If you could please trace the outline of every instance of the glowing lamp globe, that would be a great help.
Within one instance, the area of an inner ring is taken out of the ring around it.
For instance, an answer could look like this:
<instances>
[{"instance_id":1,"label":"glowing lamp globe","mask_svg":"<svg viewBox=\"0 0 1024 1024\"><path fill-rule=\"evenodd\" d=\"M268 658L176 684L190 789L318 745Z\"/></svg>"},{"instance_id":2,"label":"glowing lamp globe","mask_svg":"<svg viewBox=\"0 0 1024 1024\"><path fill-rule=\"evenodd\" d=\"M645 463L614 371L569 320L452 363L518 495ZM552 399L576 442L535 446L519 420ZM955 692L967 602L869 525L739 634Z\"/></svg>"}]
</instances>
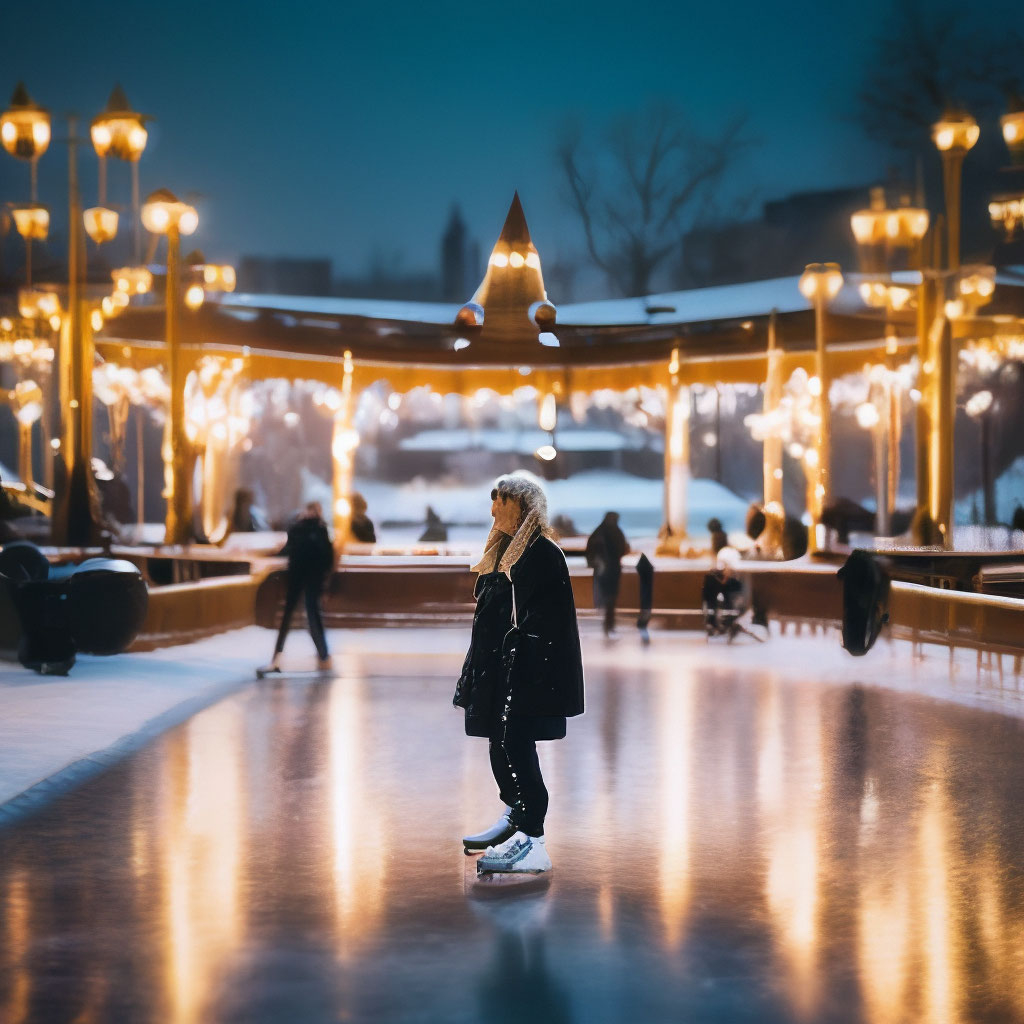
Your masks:
<instances>
[{"instance_id":1,"label":"glowing lamp globe","mask_svg":"<svg viewBox=\"0 0 1024 1024\"><path fill-rule=\"evenodd\" d=\"M94 207L84 211L83 216L85 229L91 239L98 245L109 241L116 237L119 219L117 211L103 207Z\"/></svg>"},{"instance_id":2,"label":"glowing lamp globe","mask_svg":"<svg viewBox=\"0 0 1024 1024\"><path fill-rule=\"evenodd\" d=\"M1014 163L1024 162L1024 107L1009 112L1001 118L1002 133L1006 144L1011 154Z\"/></svg>"},{"instance_id":3,"label":"glowing lamp globe","mask_svg":"<svg viewBox=\"0 0 1024 1024\"><path fill-rule=\"evenodd\" d=\"M184 298L185 303L188 308L193 311L199 309L202 305L205 299L205 295L202 285L194 284L187 288Z\"/></svg>"},{"instance_id":4,"label":"glowing lamp globe","mask_svg":"<svg viewBox=\"0 0 1024 1024\"><path fill-rule=\"evenodd\" d=\"M166 234L174 230L183 235L191 235L198 227L198 214L193 207L177 199L176 195L165 189L160 189L150 195L142 206L142 221L147 230L155 234Z\"/></svg>"},{"instance_id":5,"label":"glowing lamp globe","mask_svg":"<svg viewBox=\"0 0 1024 1024\"><path fill-rule=\"evenodd\" d=\"M976 121L970 114L954 111L947 111L940 120L932 126L932 138L935 145L941 152L951 152L964 154L972 148L979 138L980 130Z\"/></svg>"},{"instance_id":6,"label":"glowing lamp globe","mask_svg":"<svg viewBox=\"0 0 1024 1024\"><path fill-rule=\"evenodd\" d=\"M20 204L11 207L11 211L18 234L25 239L44 240L48 237L49 219L49 213L47 208L39 204Z\"/></svg>"},{"instance_id":7,"label":"glowing lamp globe","mask_svg":"<svg viewBox=\"0 0 1024 1024\"><path fill-rule=\"evenodd\" d=\"M10 107L0 115L0 142L9 154L21 159L34 160L41 156L49 146L51 135L51 120L49 112L32 101L23 84L19 83L12 96Z\"/></svg>"},{"instance_id":8,"label":"glowing lamp globe","mask_svg":"<svg viewBox=\"0 0 1024 1024\"><path fill-rule=\"evenodd\" d=\"M811 264L807 266L799 281L799 289L806 298L812 301L824 300L829 301L837 295L842 286L843 278L839 265L835 263L826 263L822 264Z\"/></svg>"},{"instance_id":9,"label":"glowing lamp globe","mask_svg":"<svg viewBox=\"0 0 1024 1024\"><path fill-rule=\"evenodd\" d=\"M101 159L109 155L128 162L137 162L145 149L148 139L148 133L144 125L144 117L131 109L123 90L118 84L112 92L105 110L92 121L90 132L92 143L97 154Z\"/></svg>"}]
</instances>

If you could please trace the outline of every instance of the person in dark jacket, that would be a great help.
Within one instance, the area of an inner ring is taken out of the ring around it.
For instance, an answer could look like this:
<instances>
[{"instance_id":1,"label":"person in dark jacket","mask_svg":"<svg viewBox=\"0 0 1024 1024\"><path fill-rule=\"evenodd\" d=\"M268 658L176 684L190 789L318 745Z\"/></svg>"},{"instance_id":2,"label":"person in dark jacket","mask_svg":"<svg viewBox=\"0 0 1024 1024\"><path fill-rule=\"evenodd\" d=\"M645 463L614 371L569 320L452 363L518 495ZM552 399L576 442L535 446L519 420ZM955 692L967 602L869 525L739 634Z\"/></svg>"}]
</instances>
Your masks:
<instances>
[{"instance_id":1,"label":"person in dark jacket","mask_svg":"<svg viewBox=\"0 0 1024 1024\"><path fill-rule=\"evenodd\" d=\"M350 528L353 539L362 543L376 543L375 526L368 516L368 503L361 493L353 492L351 500L352 512Z\"/></svg>"},{"instance_id":2,"label":"person in dark jacket","mask_svg":"<svg viewBox=\"0 0 1024 1024\"><path fill-rule=\"evenodd\" d=\"M308 627L318 653L318 668L325 670L331 668L331 660L326 642L320 608L320 597L326 577L333 567L334 552L319 502L310 502L288 531L287 542L279 554L288 556L286 600L273 658L263 673L280 672L280 661L292 616L300 596L304 596Z\"/></svg>"},{"instance_id":3,"label":"person in dark jacket","mask_svg":"<svg viewBox=\"0 0 1024 1024\"><path fill-rule=\"evenodd\" d=\"M548 797L536 750L537 741L565 738L567 719L584 713L584 680L576 614L568 570L561 549L550 539L545 494L530 477L517 475L499 479L491 493L494 522L481 561L473 568L478 575L475 591L477 603L470 645L452 703L464 710L466 735L488 737L491 766L505 810L493 827L463 840L466 853L485 850L477 871L546 871L552 866L543 839Z\"/></svg>"},{"instance_id":4,"label":"person in dark jacket","mask_svg":"<svg viewBox=\"0 0 1024 1024\"><path fill-rule=\"evenodd\" d=\"M604 610L603 630L606 638L614 634L615 614L621 579L621 558L630 551L629 545L619 525L619 513L607 512L604 518L588 539L585 553L587 565L593 569L594 607Z\"/></svg>"}]
</instances>

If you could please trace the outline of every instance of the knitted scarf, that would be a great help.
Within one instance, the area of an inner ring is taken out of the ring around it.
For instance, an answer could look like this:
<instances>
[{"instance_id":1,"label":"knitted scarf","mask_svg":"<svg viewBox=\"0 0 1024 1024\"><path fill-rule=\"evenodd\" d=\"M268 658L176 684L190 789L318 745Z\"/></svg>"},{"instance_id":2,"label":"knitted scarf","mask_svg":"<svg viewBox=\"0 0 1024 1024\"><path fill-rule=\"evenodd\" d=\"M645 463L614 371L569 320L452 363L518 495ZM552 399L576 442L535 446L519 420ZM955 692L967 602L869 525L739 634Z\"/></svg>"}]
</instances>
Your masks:
<instances>
[{"instance_id":1,"label":"knitted scarf","mask_svg":"<svg viewBox=\"0 0 1024 1024\"><path fill-rule=\"evenodd\" d=\"M523 520L513 537L508 542L508 535L493 527L487 539L483 555L477 564L471 567L471 571L483 575L494 571L496 567L511 579L511 568L520 558L540 525L540 519L536 512L531 510Z\"/></svg>"}]
</instances>

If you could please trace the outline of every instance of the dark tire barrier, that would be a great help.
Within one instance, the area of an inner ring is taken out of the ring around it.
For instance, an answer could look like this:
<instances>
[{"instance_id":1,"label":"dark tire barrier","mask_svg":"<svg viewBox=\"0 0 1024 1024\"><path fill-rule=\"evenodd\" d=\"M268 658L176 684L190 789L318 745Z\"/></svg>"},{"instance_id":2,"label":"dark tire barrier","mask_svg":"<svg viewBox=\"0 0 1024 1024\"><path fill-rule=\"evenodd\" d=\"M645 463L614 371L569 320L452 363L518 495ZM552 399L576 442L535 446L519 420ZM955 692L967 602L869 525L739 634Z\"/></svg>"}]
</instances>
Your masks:
<instances>
[{"instance_id":1,"label":"dark tire barrier","mask_svg":"<svg viewBox=\"0 0 1024 1024\"><path fill-rule=\"evenodd\" d=\"M12 542L0 550L0 585L3 589L3 601L16 610L18 630L16 641L19 662L40 673L66 675L74 664L77 652L109 656L126 650L142 627L148 603L147 587L138 569L128 561L100 558L89 559L78 566L51 567L38 548L26 541ZM14 637L4 637L4 648L13 646Z\"/></svg>"}]
</instances>

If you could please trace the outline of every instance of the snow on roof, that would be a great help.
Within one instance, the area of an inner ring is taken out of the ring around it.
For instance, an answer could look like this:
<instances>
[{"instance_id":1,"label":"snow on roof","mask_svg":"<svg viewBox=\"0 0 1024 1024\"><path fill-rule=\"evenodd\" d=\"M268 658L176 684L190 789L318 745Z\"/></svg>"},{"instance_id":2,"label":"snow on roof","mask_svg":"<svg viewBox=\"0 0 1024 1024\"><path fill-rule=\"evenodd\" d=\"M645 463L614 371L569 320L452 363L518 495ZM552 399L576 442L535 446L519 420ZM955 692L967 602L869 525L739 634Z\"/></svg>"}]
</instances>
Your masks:
<instances>
[{"instance_id":1,"label":"snow on roof","mask_svg":"<svg viewBox=\"0 0 1024 1024\"><path fill-rule=\"evenodd\" d=\"M774 308L784 312L808 309L808 303L799 290L797 276L762 281L657 294L648 296L579 303L560 306L558 310L559 324L585 326L641 324L669 324L681 322L739 318L765 314Z\"/></svg>"},{"instance_id":2,"label":"snow on roof","mask_svg":"<svg viewBox=\"0 0 1024 1024\"><path fill-rule=\"evenodd\" d=\"M443 324L452 324L460 305L449 303L408 302L391 300L243 293L227 295L218 301L222 309L231 310L236 307L242 310L270 310L301 315L347 316L376 319Z\"/></svg>"}]
</instances>

